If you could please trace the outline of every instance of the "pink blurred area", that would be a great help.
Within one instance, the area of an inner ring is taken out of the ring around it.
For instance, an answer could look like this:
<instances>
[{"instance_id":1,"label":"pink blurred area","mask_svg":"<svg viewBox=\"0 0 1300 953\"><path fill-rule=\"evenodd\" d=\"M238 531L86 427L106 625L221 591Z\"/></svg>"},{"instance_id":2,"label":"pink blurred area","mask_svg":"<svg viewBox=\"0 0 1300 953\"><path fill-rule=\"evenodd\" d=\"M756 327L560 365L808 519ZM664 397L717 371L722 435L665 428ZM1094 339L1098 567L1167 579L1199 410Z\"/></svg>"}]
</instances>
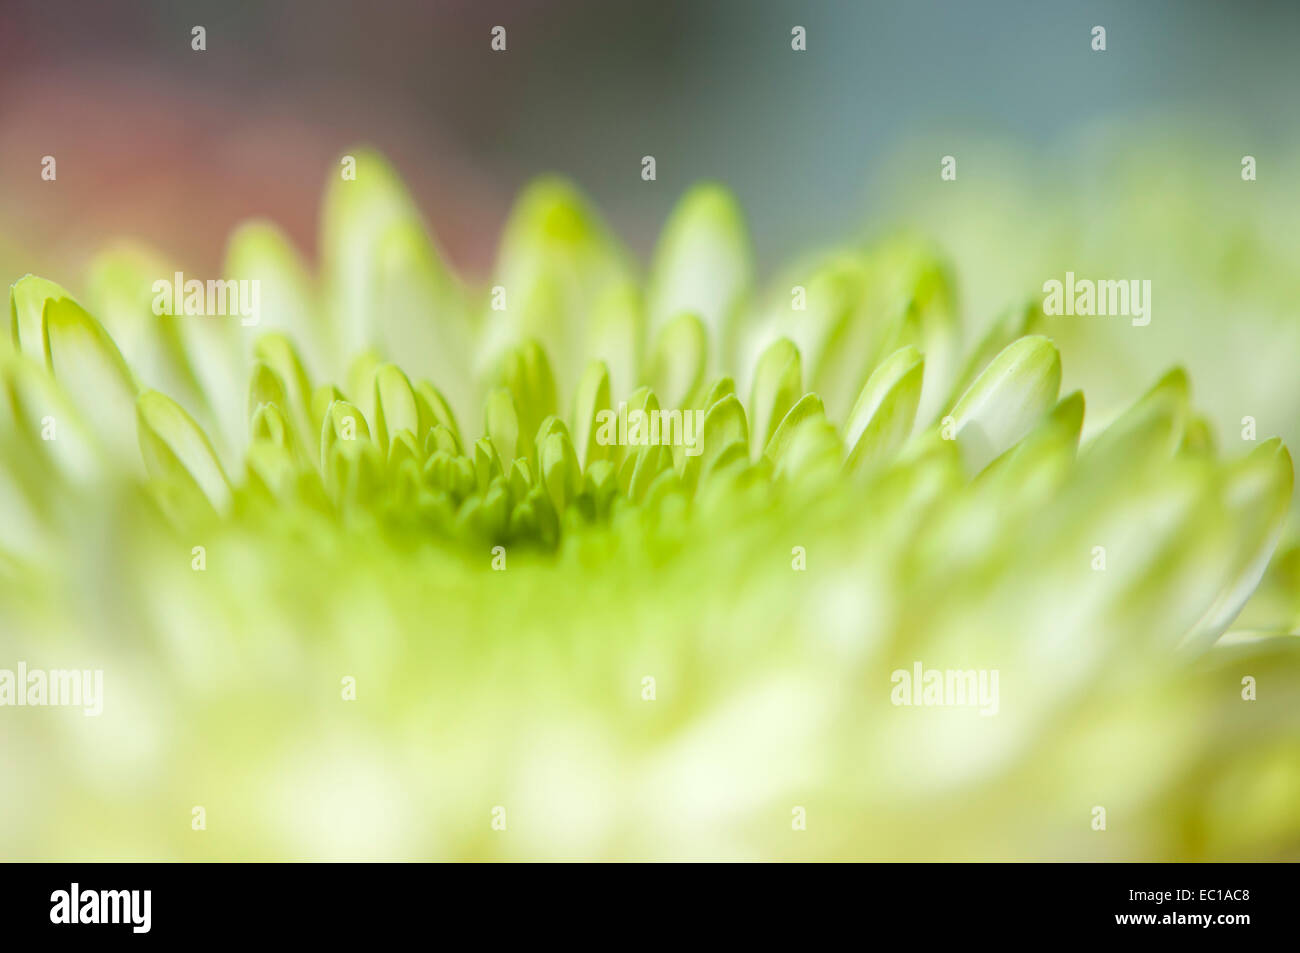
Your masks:
<instances>
[{"instance_id":1,"label":"pink blurred area","mask_svg":"<svg viewBox=\"0 0 1300 953\"><path fill-rule=\"evenodd\" d=\"M398 122L385 123L349 105L337 105L336 121L326 125L303 118L300 110L285 102L238 103L203 89L158 86L146 77L123 74L94 78L75 73L43 77L30 94L5 101L0 138L0 179L7 183L0 205L0 225L11 242L32 255L24 270L82 260L103 242L122 236L137 237L175 256L180 264L208 269L219 266L226 236L237 223L249 217L269 217L286 230L305 253L314 254L319 202L328 176L337 173L339 155L361 142L377 145L398 165L453 263L476 272L486 267L509 196L479 172L454 143L412 134ZM43 182L40 172L44 155L56 157L57 180ZM313 93L319 108L330 104L328 93Z\"/></svg>"},{"instance_id":2,"label":"pink blurred area","mask_svg":"<svg viewBox=\"0 0 1300 953\"><path fill-rule=\"evenodd\" d=\"M44 272L74 288L87 259L107 242L126 237L155 246L180 267L201 272L219 269L226 239L237 223L252 217L271 218L314 260L321 195L342 154L359 145L373 145L395 162L453 265L474 276L486 271L515 186L476 161L473 146L402 85L398 64L419 54L425 4L395 3L380 36L360 5L319 4L255 5L236 5L189 10L186 5L79 3L27 4L16 1L0 10L0 259L7 283L26 271ZM442 26L484 32L464 16L473 6L453 3ZM207 52L190 50L190 23L208 23ZM57 180L42 180L42 156L57 160Z\"/></svg>"}]
</instances>

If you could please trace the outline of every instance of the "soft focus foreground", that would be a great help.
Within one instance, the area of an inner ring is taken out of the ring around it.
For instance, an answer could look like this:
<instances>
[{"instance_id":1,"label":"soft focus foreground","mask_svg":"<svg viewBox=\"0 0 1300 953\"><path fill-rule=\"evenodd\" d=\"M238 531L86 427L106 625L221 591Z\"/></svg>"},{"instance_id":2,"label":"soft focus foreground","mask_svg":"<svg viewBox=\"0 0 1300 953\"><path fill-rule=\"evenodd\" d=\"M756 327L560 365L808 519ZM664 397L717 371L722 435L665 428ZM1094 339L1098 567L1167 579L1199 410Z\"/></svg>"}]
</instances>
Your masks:
<instances>
[{"instance_id":1,"label":"soft focus foreground","mask_svg":"<svg viewBox=\"0 0 1300 953\"><path fill-rule=\"evenodd\" d=\"M1291 456L1275 439L1220 453L1183 374L1174 369L1081 447L1084 396L1062 393L1053 324L1034 303L1010 308L980 335L965 335L945 263L915 241L838 248L757 285L743 221L724 189L702 185L682 199L645 277L569 185L542 180L521 196L487 287L468 289L450 272L392 171L376 155L358 155L356 181L334 181L326 200L319 281L271 225L251 224L232 237L225 276L260 282L260 319L153 314L153 283L174 270L149 250L120 246L98 258L78 296L31 276L15 283L5 359L0 482L0 667L104 669L104 710L5 708L0 849L7 858L970 858L1193 859L1294 857L1300 847L1300 555L1282 536L1293 492ZM704 411L700 448L608 445L599 438L599 412L620 406ZM894 672L927 669L997 672L997 708L898 705Z\"/></svg>"}]
</instances>

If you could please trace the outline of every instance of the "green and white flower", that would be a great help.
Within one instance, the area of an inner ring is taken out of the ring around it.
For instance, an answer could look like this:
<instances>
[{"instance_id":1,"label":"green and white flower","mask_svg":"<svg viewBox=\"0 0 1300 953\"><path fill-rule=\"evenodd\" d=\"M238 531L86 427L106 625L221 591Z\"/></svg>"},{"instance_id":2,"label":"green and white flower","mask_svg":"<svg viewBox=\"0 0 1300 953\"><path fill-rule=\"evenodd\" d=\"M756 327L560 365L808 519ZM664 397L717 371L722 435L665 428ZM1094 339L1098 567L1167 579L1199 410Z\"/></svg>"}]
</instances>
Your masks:
<instances>
[{"instance_id":1,"label":"green and white flower","mask_svg":"<svg viewBox=\"0 0 1300 953\"><path fill-rule=\"evenodd\" d=\"M1083 442L1084 395L1060 393L1062 362L1038 307L1015 307L967 343L945 263L916 241L839 247L759 290L740 210L722 187L700 186L683 197L646 274L569 184L543 179L525 191L506 227L494 272L480 288L452 273L395 174L378 155L360 153L356 181L334 181L326 198L319 277L272 224L252 223L232 236L224 276L261 282L261 322L152 313L151 283L175 270L155 252L123 245L95 259L78 295L31 275L11 286L11 336L0 336L0 663L105 670L103 716L3 708L0 852L9 857L346 858L946 858L1215 859L1295 856L1300 825L1300 549L1281 542L1293 499L1292 458L1276 439L1242 457L1222 458L1177 369ZM701 455L672 446L613 446L596 439L597 416L623 402L633 409L702 410ZM998 712L894 704L891 674L926 669L999 672Z\"/></svg>"}]
</instances>

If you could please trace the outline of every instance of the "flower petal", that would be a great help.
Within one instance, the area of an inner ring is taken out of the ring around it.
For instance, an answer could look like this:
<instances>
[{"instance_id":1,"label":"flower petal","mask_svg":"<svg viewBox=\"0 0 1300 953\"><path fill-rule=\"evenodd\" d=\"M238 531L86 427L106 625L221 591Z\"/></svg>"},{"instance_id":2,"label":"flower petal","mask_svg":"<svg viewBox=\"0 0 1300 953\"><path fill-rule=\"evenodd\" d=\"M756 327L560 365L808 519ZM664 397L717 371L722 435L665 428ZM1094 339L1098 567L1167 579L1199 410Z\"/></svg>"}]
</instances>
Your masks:
<instances>
[{"instance_id":1,"label":"flower petal","mask_svg":"<svg viewBox=\"0 0 1300 953\"><path fill-rule=\"evenodd\" d=\"M911 432L920 398L924 373L924 357L911 345L899 349L879 365L865 384L846 422L843 433L846 452L845 469L850 473L867 472L890 458L903 444Z\"/></svg>"},{"instance_id":2,"label":"flower petal","mask_svg":"<svg viewBox=\"0 0 1300 953\"><path fill-rule=\"evenodd\" d=\"M682 197L664 227L651 269L648 290L648 314L652 336L683 312L697 313L702 320L710 350L720 367L732 357L736 322L750 294L753 255L742 213L732 194L720 185L704 184L695 186Z\"/></svg>"},{"instance_id":3,"label":"flower petal","mask_svg":"<svg viewBox=\"0 0 1300 953\"><path fill-rule=\"evenodd\" d=\"M100 324L71 299L66 298L46 298L43 311L45 347L52 373L90 427L97 433L112 456L127 472L138 472L140 459L137 448L135 403L137 391L135 381L112 340Z\"/></svg>"},{"instance_id":4,"label":"flower petal","mask_svg":"<svg viewBox=\"0 0 1300 953\"><path fill-rule=\"evenodd\" d=\"M139 421L139 441L146 468L152 477L170 482L192 484L220 512L228 511L231 500L230 485L208 438L189 415L171 399L155 391L146 391L139 396L136 405Z\"/></svg>"},{"instance_id":5,"label":"flower petal","mask_svg":"<svg viewBox=\"0 0 1300 953\"><path fill-rule=\"evenodd\" d=\"M1024 437L1055 403L1059 392L1061 373L1059 353L1049 340L1039 335L1018 339L998 355L965 393L951 412L956 441L962 452L965 468L970 475L977 473L996 457Z\"/></svg>"},{"instance_id":6,"label":"flower petal","mask_svg":"<svg viewBox=\"0 0 1300 953\"><path fill-rule=\"evenodd\" d=\"M803 393L800 353L789 339L781 338L768 347L759 361L754 380L749 406L752 423L750 434L750 452L752 457L758 457L785 415Z\"/></svg>"}]
</instances>

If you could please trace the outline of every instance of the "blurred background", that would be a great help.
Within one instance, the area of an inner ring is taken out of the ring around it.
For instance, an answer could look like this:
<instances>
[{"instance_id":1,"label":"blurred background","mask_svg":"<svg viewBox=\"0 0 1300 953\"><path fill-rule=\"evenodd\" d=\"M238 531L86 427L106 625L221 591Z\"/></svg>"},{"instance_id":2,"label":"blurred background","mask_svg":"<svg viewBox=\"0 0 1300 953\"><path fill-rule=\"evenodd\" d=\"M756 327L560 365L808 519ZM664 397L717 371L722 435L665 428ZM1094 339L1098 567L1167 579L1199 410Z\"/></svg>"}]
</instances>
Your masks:
<instances>
[{"instance_id":1,"label":"blurred background","mask_svg":"<svg viewBox=\"0 0 1300 953\"><path fill-rule=\"evenodd\" d=\"M218 268L226 236L239 220L273 218L312 256L321 187L346 149L367 142L389 155L413 191L451 261L468 277L486 277L509 205L522 184L544 171L568 176L585 190L637 254L647 255L669 210L688 184L711 177L734 189L749 218L762 279L792 256L840 241L910 230L935 241L954 263L968 325L975 329L1061 273L1153 280L1153 324L1136 330L1120 320L1071 319L1053 331L1065 353L1066 388L1087 388L1091 427L1111 415L1168 365L1186 364L1221 438L1236 438L1243 415L1255 416L1259 432L1300 443L1297 217L1300 4L1281 2L1099 2L1081 5L1004 2L665 2L621 5L595 0L537 3L470 0L131 2L8 0L0 14L0 261L9 281L32 270L73 288L93 251L122 234L142 239L194 274ZM946 153L959 161L956 182L940 182L938 163ZM807 27L808 52L791 52L790 29ZM507 53L490 51L490 29L507 27ZM657 182L640 180L640 158L657 156ZM1257 157L1258 181L1241 181L1241 156ZM43 155L58 159L57 183L39 178ZM190 49L193 25L207 28L207 52ZM1094 24L1107 28L1106 52L1089 47Z\"/></svg>"}]
</instances>

